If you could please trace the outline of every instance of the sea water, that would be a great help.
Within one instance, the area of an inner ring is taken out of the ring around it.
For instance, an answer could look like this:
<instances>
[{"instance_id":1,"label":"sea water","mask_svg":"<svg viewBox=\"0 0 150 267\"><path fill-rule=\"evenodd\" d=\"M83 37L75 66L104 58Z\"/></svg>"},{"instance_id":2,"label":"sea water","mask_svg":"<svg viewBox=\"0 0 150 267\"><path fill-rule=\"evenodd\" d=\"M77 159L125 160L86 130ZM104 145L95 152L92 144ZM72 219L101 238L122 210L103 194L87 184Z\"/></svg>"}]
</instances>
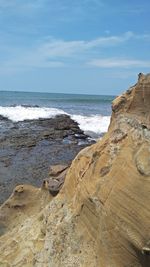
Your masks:
<instances>
[{"instance_id":1,"label":"sea water","mask_svg":"<svg viewBox=\"0 0 150 267\"><path fill-rule=\"evenodd\" d=\"M72 119L78 122L79 126L85 133L89 133L98 137L103 133L107 131L110 122L111 110L111 103L115 96L97 95L66 94L45 93L29 92L14 92L0 91L0 115L4 116L13 121L23 121L27 119L30 120L42 118L50 118L60 114L66 114L70 115Z\"/></svg>"}]
</instances>

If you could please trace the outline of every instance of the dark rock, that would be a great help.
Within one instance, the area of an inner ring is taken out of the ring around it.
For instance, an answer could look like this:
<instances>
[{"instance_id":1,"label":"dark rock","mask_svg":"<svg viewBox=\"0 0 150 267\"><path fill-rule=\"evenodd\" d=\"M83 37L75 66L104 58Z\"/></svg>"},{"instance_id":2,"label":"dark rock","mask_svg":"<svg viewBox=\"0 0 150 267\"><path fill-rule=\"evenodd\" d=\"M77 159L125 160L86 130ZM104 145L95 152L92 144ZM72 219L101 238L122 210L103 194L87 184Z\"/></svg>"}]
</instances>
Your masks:
<instances>
[{"instance_id":1,"label":"dark rock","mask_svg":"<svg viewBox=\"0 0 150 267\"><path fill-rule=\"evenodd\" d=\"M9 119L7 117L0 115L0 121L9 121Z\"/></svg>"},{"instance_id":2,"label":"dark rock","mask_svg":"<svg viewBox=\"0 0 150 267\"><path fill-rule=\"evenodd\" d=\"M70 163L81 149L92 143L79 127L77 122L73 121L68 115L60 115L53 118L34 120L26 120L22 122L13 122L2 117L2 126L0 129L0 174L1 184L0 188L1 192L0 197L0 204L9 196L13 189L18 184L28 183L36 186L40 186L43 180L48 176L49 166L59 164L70 164ZM78 144L81 138L84 142L79 146ZM54 187L60 188L60 184Z\"/></svg>"}]
</instances>

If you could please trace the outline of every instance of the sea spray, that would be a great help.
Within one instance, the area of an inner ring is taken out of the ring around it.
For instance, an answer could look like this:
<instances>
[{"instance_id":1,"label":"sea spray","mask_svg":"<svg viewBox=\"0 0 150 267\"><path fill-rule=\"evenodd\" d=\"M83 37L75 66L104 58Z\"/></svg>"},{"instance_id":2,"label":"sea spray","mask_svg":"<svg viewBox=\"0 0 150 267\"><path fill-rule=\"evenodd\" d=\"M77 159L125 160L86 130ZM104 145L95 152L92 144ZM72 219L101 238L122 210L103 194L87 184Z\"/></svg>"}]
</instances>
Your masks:
<instances>
[{"instance_id":1,"label":"sea spray","mask_svg":"<svg viewBox=\"0 0 150 267\"><path fill-rule=\"evenodd\" d=\"M5 117L14 122L29 120L52 118L56 116L61 114L65 114L70 115L70 117L78 123L80 128L85 132L93 133L99 136L103 133L107 131L110 121L110 116L95 115L95 114L87 116L83 115L79 115L66 113L66 112L61 109L54 108L40 107L27 107L23 106L7 107L2 107L1 105L0 110L0 115L1 115Z\"/></svg>"}]
</instances>

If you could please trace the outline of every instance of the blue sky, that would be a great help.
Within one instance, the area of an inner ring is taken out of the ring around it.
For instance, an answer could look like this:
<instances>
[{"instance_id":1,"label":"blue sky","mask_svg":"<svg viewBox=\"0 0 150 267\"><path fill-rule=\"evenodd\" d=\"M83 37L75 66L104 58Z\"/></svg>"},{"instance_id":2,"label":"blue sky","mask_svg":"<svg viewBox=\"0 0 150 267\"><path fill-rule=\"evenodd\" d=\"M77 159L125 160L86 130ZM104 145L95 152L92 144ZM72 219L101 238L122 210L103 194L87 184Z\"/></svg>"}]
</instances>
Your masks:
<instances>
[{"instance_id":1,"label":"blue sky","mask_svg":"<svg viewBox=\"0 0 150 267\"><path fill-rule=\"evenodd\" d=\"M126 0L122 1L116 0L31 0L0 0L0 90L31 91L94 94L118 94L123 91L136 82L138 72L150 73L150 0Z\"/></svg>"}]
</instances>

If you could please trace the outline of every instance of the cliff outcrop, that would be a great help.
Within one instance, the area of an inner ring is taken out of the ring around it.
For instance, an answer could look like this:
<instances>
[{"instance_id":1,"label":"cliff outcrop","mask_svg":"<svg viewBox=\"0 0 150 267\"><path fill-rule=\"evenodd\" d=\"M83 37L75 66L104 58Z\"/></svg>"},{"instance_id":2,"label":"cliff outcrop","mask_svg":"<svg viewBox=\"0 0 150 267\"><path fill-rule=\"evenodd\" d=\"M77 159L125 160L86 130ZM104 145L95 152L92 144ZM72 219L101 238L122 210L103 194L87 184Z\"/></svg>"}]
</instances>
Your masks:
<instances>
[{"instance_id":1,"label":"cliff outcrop","mask_svg":"<svg viewBox=\"0 0 150 267\"><path fill-rule=\"evenodd\" d=\"M26 194L21 193L22 187L17 188L7 202L3 204L0 210L0 214L3 224L1 227L0 248L0 266L4 267L23 266L28 267L32 266L41 267L123 267L146 267L150 266L150 128L150 74L146 75L140 74L137 84L132 87L121 96L115 99L112 105L112 117L108 132L102 139L95 144L82 150L74 160L67 172L66 179L63 187L56 197L52 197L46 188L37 189L25 188L27 190ZM17 207L13 204L16 197L17 193ZM24 203L24 199L29 199L28 205ZM30 190L32 197L26 197ZM18 204L21 200L22 205Z\"/></svg>"}]
</instances>

